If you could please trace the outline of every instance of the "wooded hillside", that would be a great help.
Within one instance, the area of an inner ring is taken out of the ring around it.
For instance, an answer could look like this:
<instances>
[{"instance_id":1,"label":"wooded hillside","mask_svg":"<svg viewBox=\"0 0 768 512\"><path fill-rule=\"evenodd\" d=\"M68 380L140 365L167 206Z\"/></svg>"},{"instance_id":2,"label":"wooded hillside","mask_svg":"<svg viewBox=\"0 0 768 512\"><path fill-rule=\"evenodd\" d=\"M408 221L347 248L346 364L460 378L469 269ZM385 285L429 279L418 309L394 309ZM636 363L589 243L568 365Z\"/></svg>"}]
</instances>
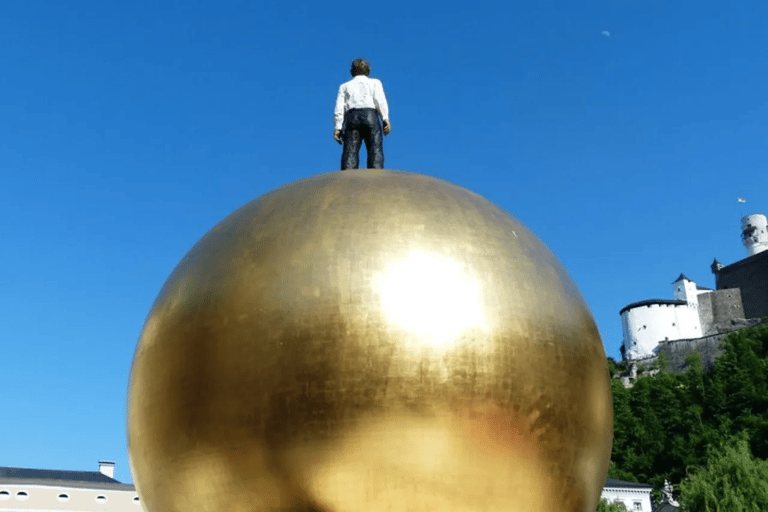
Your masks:
<instances>
[{"instance_id":1,"label":"wooded hillside","mask_svg":"<svg viewBox=\"0 0 768 512\"><path fill-rule=\"evenodd\" d=\"M661 371L655 375L638 376L631 388L625 388L616 376L622 369L622 364L609 359L615 418L613 453L608 477L651 484L659 490L665 478L677 486L687 477L705 469L708 462L718 457L742 438L756 459L768 460L768 323L733 332L723 340L724 353L717 358L711 371L704 371L698 353L688 357L689 366L685 374L665 371L663 357L657 364Z\"/></svg>"}]
</instances>

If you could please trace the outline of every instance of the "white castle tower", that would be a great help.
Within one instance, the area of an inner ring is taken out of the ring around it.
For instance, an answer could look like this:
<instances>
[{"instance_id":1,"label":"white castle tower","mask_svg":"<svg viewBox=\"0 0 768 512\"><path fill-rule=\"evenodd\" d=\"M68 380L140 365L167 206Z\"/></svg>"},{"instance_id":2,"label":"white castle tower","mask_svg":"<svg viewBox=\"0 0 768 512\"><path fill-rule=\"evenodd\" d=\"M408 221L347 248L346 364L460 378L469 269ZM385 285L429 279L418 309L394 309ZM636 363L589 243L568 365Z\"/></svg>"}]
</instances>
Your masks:
<instances>
[{"instance_id":1,"label":"white castle tower","mask_svg":"<svg viewBox=\"0 0 768 512\"><path fill-rule=\"evenodd\" d=\"M764 251L768 249L768 221L764 214L752 214L743 217L741 220L742 230L742 237L743 243L747 250L748 257Z\"/></svg>"},{"instance_id":2,"label":"white castle tower","mask_svg":"<svg viewBox=\"0 0 768 512\"><path fill-rule=\"evenodd\" d=\"M673 340L698 338L702 336L702 326L699 315L699 295L711 291L700 288L682 273L672 284L675 299L649 299L627 305L621 311L624 357L629 360L640 359L653 356L660 342Z\"/></svg>"}]
</instances>

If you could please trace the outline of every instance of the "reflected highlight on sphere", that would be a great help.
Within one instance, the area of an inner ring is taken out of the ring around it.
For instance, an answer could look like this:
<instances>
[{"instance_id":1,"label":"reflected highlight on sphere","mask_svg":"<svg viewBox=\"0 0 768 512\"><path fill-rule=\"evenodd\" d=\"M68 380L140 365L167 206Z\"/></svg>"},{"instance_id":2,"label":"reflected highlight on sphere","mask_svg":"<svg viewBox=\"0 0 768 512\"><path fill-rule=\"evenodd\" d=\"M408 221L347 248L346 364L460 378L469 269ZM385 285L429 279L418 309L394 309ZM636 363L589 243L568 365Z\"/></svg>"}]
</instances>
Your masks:
<instances>
[{"instance_id":1,"label":"reflected highlight on sphere","mask_svg":"<svg viewBox=\"0 0 768 512\"><path fill-rule=\"evenodd\" d=\"M380 296L382 312L394 323L417 336L431 341L433 345L440 346L447 344L467 329L484 325L483 316L484 312L480 284L477 278L469 275L459 262L436 253L414 252L401 260L392 262L373 280L374 289Z\"/></svg>"},{"instance_id":2,"label":"reflected highlight on sphere","mask_svg":"<svg viewBox=\"0 0 768 512\"><path fill-rule=\"evenodd\" d=\"M136 350L129 389L128 420L129 451L134 482L148 512L241 510L354 512L458 510L509 511L594 511L603 484L611 448L612 410L605 356L595 324L580 294L560 263L530 231L486 199L454 185L423 175L382 170L360 170L321 175L289 184L252 201L223 220L192 248L165 283L148 316Z\"/></svg>"}]
</instances>

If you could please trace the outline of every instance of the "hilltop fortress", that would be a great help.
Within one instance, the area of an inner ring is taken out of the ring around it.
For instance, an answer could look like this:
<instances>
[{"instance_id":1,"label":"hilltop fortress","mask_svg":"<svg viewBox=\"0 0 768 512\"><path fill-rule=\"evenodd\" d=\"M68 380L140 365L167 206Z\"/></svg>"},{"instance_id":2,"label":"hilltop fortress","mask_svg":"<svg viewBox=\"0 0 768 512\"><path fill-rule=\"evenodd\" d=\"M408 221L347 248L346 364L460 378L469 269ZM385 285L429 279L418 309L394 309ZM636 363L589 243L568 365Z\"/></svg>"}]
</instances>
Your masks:
<instances>
[{"instance_id":1,"label":"hilltop fortress","mask_svg":"<svg viewBox=\"0 0 768 512\"><path fill-rule=\"evenodd\" d=\"M734 330L761 322L761 317L768 315L768 222L765 215L759 213L746 216L741 219L742 241L747 251L747 257L724 267L716 258L711 267L715 277L715 289L700 287L683 273L672 283L674 299L648 299L626 305L621 311L623 341L621 349L623 360L629 362L631 374L635 372L639 363L644 366L656 360L661 353L665 354L671 371L684 370L686 357L693 351L701 353L705 366L710 365L719 351L720 342L724 334Z\"/></svg>"}]
</instances>

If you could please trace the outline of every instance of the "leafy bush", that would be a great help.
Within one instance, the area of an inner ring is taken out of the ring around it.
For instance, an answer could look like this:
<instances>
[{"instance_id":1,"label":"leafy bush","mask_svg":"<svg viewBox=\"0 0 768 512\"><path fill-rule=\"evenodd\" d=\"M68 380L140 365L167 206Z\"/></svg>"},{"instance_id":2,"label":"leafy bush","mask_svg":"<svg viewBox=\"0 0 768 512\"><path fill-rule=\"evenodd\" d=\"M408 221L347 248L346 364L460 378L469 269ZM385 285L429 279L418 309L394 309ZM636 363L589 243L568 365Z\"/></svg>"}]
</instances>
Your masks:
<instances>
[{"instance_id":1,"label":"leafy bush","mask_svg":"<svg viewBox=\"0 0 768 512\"><path fill-rule=\"evenodd\" d=\"M597 507L596 512L626 512L626 507L622 502L618 502L610 503L605 499L601 499Z\"/></svg>"},{"instance_id":2,"label":"leafy bush","mask_svg":"<svg viewBox=\"0 0 768 512\"><path fill-rule=\"evenodd\" d=\"M706 467L692 471L690 475L681 482L681 505L684 511L707 512L762 512L768 510L768 461L754 459L745 436L741 435L722 449L712 453Z\"/></svg>"}]
</instances>

